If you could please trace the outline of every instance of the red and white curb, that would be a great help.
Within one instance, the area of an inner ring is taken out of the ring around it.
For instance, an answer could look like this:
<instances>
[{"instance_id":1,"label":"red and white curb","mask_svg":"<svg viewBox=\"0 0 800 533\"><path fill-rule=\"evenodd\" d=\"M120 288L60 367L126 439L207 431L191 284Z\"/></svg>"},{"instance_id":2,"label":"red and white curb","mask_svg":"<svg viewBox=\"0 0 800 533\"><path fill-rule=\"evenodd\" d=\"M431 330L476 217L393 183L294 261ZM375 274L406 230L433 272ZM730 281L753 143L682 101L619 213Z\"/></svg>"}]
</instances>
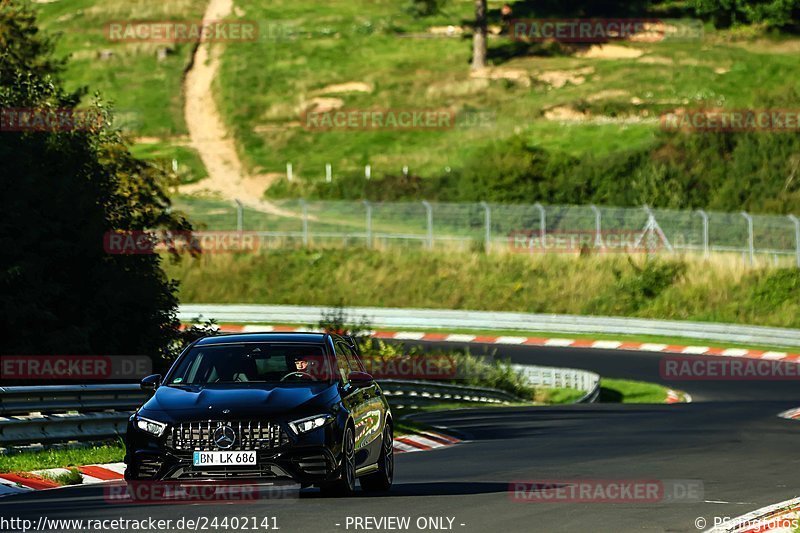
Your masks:
<instances>
[{"instance_id":1,"label":"red and white curb","mask_svg":"<svg viewBox=\"0 0 800 533\"><path fill-rule=\"evenodd\" d=\"M800 355L784 352L736 348L725 348L705 346L687 346L666 344L582 339L526 337L520 336L485 336L465 334L456 334L394 331L373 331L372 336L377 339L444 342L557 347L590 348L608 350L627 350L696 355L705 355L796 362L800 363ZM290 326L251 325L220 325L220 331L228 333L320 331L313 328Z\"/></svg>"},{"instance_id":2,"label":"red and white curb","mask_svg":"<svg viewBox=\"0 0 800 533\"><path fill-rule=\"evenodd\" d=\"M796 420L800 419L800 408L795 408L783 412L778 415L779 417L787 419Z\"/></svg>"},{"instance_id":3,"label":"red and white curb","mask_svg":"<svg viewBox=\"0 0 800 533\"><path fill-rule=\"evenodd\" d=\"M691 399L687 394L678 392L668 388L667 392L667 396L664 403L670 404L687 402L686 403L691 402Z\"/></svg>"},{"instance_id":4,"label":"red and white curb","mask_svg":"<svg viewBox=\"0 0 800 533\"><path fill-rule=\"evenodd\" d=\"M35 471L24 475L9 473L0 475L0 496L33 490L40 490L61 487L48 477L69 473L67 468L56 468ZM111 463L102 465L91 465L76 467L82 475L82 484L93 484L123 479L125 463Z\"/></svg>"},{"instance_id":5,"label":"red and white curb","mask_svg":"<svg viewBox=\"0 0 800 533\"><path fill-rule=\"evenodd\" d=\"M394 449L395 453L405 453L425 451L451 446L463 441L454 437L431 431L421 431L419 433L395 437L394 442Z\"/></svg>"},{"instance_id":6,"label":"red and white curb","mask_svg":"<svg viewBox=\"0 0 800 533\"><path fill-rule=\"evenodd\" d=\"M706 533L760 533L768 531L775 533L791 533L797 530L800 520L800 498L796 498L768 506L730 520L706 530ZM699 529L706 526L698 526Z\"/></svg>"}]
</instances>

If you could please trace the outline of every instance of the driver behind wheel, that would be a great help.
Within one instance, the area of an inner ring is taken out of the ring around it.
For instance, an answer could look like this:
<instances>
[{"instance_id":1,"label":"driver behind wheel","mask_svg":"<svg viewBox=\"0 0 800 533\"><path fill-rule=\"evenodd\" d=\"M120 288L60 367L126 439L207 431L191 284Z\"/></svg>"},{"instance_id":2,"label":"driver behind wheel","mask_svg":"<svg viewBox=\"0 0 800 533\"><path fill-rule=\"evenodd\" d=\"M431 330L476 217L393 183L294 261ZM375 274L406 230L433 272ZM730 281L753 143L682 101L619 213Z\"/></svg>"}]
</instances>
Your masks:
<instances>
[{"instance_id":1,"label":"driver behind wheel","mask_svg":"<svg viewBox=\"0 0 800 533\"><path fill-rule=\"evenodd\" d=\"M309 369L309 361L305 357L299 356L294 358L295 371L307 373Z\"/></svg>"}]
</instances>

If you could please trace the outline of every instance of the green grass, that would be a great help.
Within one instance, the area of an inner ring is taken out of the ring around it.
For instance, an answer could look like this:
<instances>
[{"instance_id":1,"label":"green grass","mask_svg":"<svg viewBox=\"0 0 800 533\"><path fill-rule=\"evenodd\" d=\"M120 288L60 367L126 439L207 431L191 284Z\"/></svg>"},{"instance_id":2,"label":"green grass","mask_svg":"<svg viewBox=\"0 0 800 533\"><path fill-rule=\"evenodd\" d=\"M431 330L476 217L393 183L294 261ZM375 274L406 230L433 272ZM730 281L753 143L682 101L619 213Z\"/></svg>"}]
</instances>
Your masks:
<instances>
[{"instance_id":1,"label":"green grass","mask_svg":"<svg viewBox=\"0 0 800 533\"><path fill-rule=\"evenodd\" d=\"M255 172L283 172L287 161L292 161L298 180L321 181L326 163L333 163L335 176L361 174L364 163L371 162L376 179L409 166L416 175L436 176L446 167L464 168L491 142L501 142L517 134L530 144L579 156L590 153L596 157L654 144L658 122L634 124L610 123L563 124L543 118L544 111L559 105L584 110L595 116L651 118L676 107L759 107L788 86L785 73L796 71L800 63L793 38L763 38L759 32L708 32L704 42L622 43L642 51L643 57L626 59L595 59L539 48L538 55L517 54L503 59L502 52L512 43L507 37L490 37L490 56L495 67L523 74L524 81L471 79L468 66L471 50L469 38L407 38L434 26L459 25L473 17L473 3L467 0L451 0L440 15L416 20L403 10L403 3L390 0L332 0L322 3L309 0L237 1L238 17L261 22L262 37L254 42L232 42L225 45L219 77L214 86L221 110L246 163ZM171 159L176 153L192 171L192 180L203 178L200 161L173 145L174 137L185 134L181 80L194 48L189 44L170 45L170 53L162 62L155 59L160 43L118 43L107 40L105 24L122 20L200 20L206 0L155 1L75 0L35 4L43 29L59 34L58 54L72 56L65 77L68 88L87 86L116 103L125 130L134 136L155 136L166 145L158 148L136 147L138 154L149 158L154 150ZM461 126L442 131L308 131L300 127L300 111L307 102L320 96L341 99L345 109L449 109L458 113L489 112L495 117L487 127ZM538 79L543 73L583 71L582 80L556 87ZM325 86L358 81L371 85L371 92L323 92ZM489 9L497 10L504 1L490 0ZM109 59L98 59L101 51L111 51ZM287 27L299 33L287 38Z\"/></svg>"},{"instance_id":2,"label":"green grass","mask_svg":"<svg viewBox=\"0 0 800 533\"><path fill-rule=\"evenodd\" d=\"M57 55L71 57L64 77L68 90L86 86L90 88L88 99L97 90L105 98L115 103L123 130L133 135L166 137L187 133L183 117L183 101L181 87L183 72L190 60L193 47L189 43L174 44L134 42L130 43L109 41L106 26L110 21L143 20L201 20L207 0L178 0L167 2L144 0L133 2L122 0L72 0L67 2L34 3L42 29L58 36ZM157 49L169 46L171 51L163 61L157 61ZM99 59L100 51L109 51L112 55L107 59Z\"/></svg>"},{"instance_id":3,"label":"green grass","mask_svg":"<svg viewBox=\"0 0 800 533\"><path fill-rule=\"evenodd\" d=\"M0 455L0 473L13 472L29 472L35 470L54 468L66 468L91 464L102 464L123 461L125 450L121 442L85 447L54 449L49 449L38 451L26 451Z\"/></svg>"},{"instance_id":4,"label":"green grass","mask_svg":"<svg viewBox=\"0 0 800 533\"><path fill-rule=\"evenodd\" d=\"M60 485L75 485L82 484L83 480L82 476L79 470L75 468L71 468L66 472L54 475L48 474L43 475L44 478L51 480Z\"/></svg>"},{"instance_id":5,"label":"green grass","mask_svg":"<svg viewBox=\"0 0 800 533\"><path fill-rule=\"evenodd\" d=\"M151 161L172 170L173 159L178 163L177 173L180 183L193 183L201 180L208 176L207 172L197 151L192 148L167 142L159 142L155 143L139 143L131 146L131 153L137 158Z\"/></svg>"},{"instance_id":6,"label":"green grass","mask_svg":"<svg viewBox=\"0 0 800 533\"><path fill-rule=\"evenodd\" d=\"M737 323L800 328L800 301L795 297L800 281L798 269L748 269L735 262L670 259L647 261L643 258L530 256L470 253L445 253L408 250L377 251L354 248L347 251L318 249L304 250L283 249L248 255L219 255L163 263L168 275L181 281L179 299L185 303L235 303L363 306L502 311L588 315L605 315Z\"/></svg>"},{"instance_id":7,"label":"green grass","mask_svg":"<svg viewBox=\"0 0 800 533\"><path fill-rule=\"evenodd\" d=\"M643 404L664 403L667 396L667 389L662 386L650 383L617 379L601 378L601 384L600 403L628 403Z\"/></svg>"},{"instance_id":8,"label":"green grass","mask_svg":"<svg viewBox=\"0 0 800 533\"><path fill-rule=\"evenodd\" d=\"M309 180L321 180L325 163L331 162L336 173L358 174L366 161L372 163L376 175L398 171L405 164L422 176L440 174L446 166L461 168L489 140L501 140L520 133L531 143L580 155L585 153L604 154L653 143L658 122L642 125L608 124L563 125L543 119L543 111L557 105L591 110L594 115L631 115L651 119L664 110L687 106L757 107L770 92L785 86L785 72L798 68L799 56L781 51L781 41L754 50L726 40L727 35L711 33L702 45L694 42L637 43L626 45L643 51L642 58L605 60L570 55L520 56L494 62L503 69L521 71L533 80L530 84L504 80L475 80L469 76L470 41L458 38L412 39L398 36L402 33L424 32L430 26L456 24L471 17L472 2L451 2L445 14L426 20L415 20L403 12L398 2L333 0L322 5L306 1L278 0L267 4L253 0L240 2L248 16L307 29L315 34L291 39L270 39L229 47L224 56L218 89L223 111L251 166L259 171L282 172L287 161L295 162L295 174ZM417 109L492 110L497 122L490 128L456 128L443 131L308 131L299 126L300 108L331 84L362 82L372 85L373 91L323 94L342 100L344 109ZM583 82L555 87L535 79L544 72L581 70L587 69ZM510 43L505 37L490 38L490 49L498 50ZM490 2L497 9L503 2Z\"/></svg>"},{"instance_id":9,"label":"green grass","mask_svg":"<svg viewBox=\"0 0 800 533\"><path fill-rule=\"evenodd\" d=\"M572 404L576 402L583 397L586 393L583 391L567 388L559 388L551 389L546 388L537 390L537 398L543 403L547 405Z\"/></svg>"}]
</instances>

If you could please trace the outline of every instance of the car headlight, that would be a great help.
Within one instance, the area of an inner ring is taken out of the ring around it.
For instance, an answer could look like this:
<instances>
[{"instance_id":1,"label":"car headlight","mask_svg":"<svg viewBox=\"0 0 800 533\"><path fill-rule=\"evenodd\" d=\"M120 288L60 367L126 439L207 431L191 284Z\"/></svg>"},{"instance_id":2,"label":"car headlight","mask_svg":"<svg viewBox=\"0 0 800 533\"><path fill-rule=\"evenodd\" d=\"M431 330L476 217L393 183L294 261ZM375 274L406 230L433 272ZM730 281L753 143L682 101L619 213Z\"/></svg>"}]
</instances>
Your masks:
<instances>
[{"instance_id":1,"label":"car headlight","mask_svg":"<svg viewBox=\"0 0 800 533\"><path fill-rule=\"evenodd\" d=\"M332 415L323 414L289 422L288 424L295 434L301 434L323 426L329 421L333 419Z\"/></svg>"},{"instance_id":2,"label":"car headlight","mask_svg":"<svg viewBox=\"0 0 800 533\"><path fill-rule=\"evenodd\" d=\"M137 416L135 420L136 427L141 430L151 434L159 438L164 432L166 428L167 424L160 422Z\"/></svg>"}]
</instances>

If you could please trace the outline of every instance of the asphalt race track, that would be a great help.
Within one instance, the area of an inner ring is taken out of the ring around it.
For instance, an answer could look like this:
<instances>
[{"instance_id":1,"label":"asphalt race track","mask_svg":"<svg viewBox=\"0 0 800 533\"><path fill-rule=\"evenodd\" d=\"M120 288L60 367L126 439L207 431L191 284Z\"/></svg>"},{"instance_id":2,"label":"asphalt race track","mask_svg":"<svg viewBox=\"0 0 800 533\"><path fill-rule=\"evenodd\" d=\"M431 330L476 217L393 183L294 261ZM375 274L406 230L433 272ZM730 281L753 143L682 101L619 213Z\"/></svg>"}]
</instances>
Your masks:
<instances>
[{"instance_id":1,"label":"asphalt race track","mask_svg":"<svg viewBox=\"0 0 800 533\"><path fill-rule=\"evenodd\" d=\"M800 422L777 418L777 413L800 405L800 389L796 382L714 382L690 381L666 384L692 394L693 404L643 406L602 404L555 407L473 409L421 415L417 419L461 433L469 442L440 450L396 455L396 474L394 490L386 497L359 496L347 499L325 499L308 490L293 498L236 504L111 504L105 501L103 486L81 486L0 498L0 517L38 518L163 519L263 516L274 517L281 532L392 530L372 523L356 528L355 517L411 517L409 531L418 531L418 517L446 517L452 519L452 530L468 532L507 531L698 531L696 524L713 526L714 517L735 516L797 496ZM511 480L573 480L577 479L690 480L703 483L702 497L687 503L553 503L513 501L508 490ZM659 382L659 354L594 349L493 346L489 348L516 362L589 369L606 376ZM442 526L422 530L448 530L447 518ZM236 530L210 527L206 531Z\"/></svg>"}]
</instances>

